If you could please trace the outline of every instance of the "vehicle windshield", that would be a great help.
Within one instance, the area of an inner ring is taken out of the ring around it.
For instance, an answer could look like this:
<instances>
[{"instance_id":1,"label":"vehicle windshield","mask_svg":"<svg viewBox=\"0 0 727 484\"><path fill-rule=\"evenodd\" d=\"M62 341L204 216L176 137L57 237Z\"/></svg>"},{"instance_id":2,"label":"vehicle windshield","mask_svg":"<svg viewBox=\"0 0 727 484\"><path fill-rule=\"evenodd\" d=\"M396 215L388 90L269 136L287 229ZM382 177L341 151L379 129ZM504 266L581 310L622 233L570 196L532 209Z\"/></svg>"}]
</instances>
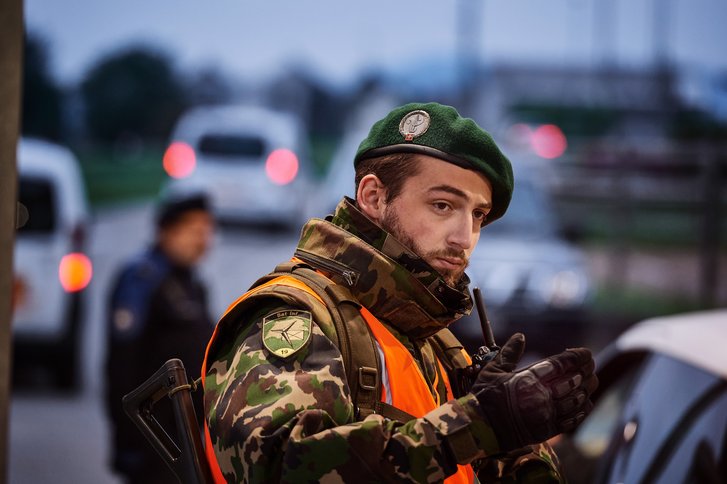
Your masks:
<instances>
[{"instance_id":1,"label":"vehicle windshield","mask_svg":"<svg viewBox=\"0 0 727 484\"><path fill-rule=\"evenodd\" d=\"M264 155L266 148L264 140L257 136L247 136L216 134L207 134L202 137L199 142L198 150L200 154L234 158L242 157L259 159Z\"/></svg>"},{"instance_id":2,"label":"vehicle windshield","mask_svg":"<svg viewBox=\"0 0 727 484\"><path fill-rule=\"evenodd\" d=\"M56 221L54 206L54 190L52 184L47 180L39 178L33 178L21 177L19 181L19 203L23 205L27 211L28 218L24 225L17 230L21 233L46 233L51 232L55 229Z\"/></svg>"}]
</instances>

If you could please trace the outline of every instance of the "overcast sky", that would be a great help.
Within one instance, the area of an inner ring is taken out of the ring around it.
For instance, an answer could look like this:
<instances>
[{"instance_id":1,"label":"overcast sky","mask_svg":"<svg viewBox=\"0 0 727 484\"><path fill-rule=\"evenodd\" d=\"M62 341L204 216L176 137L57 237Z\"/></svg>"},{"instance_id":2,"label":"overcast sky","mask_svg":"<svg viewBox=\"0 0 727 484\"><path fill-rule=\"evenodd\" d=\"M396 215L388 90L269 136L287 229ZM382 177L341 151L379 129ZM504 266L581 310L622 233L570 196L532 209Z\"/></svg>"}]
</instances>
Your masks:
<instances>
[{"instance_id":1,"label":"overcast sky","mask_svg":"<svg viewBox=\"0 0 727 484\"><path fill-rule=\"evenodd\" d=\"M49 43L51 66L62 82L74 82L101 56L130 43L148 42L171 53L184 69L214 65L238 77L255 80L268 76L291 63L308 65L334 80L350 80L369 66L393 67L422 58L453 58L457 52L458 10L469 6L467 17L478 33L471 51L483 60L534 61L558 64L594 64L605 59L624 66L653 63L660 43L670 61L690 68L727 70L727 0L425 0L400 2L393 0L208 0L131 0L115 1L83 0L25 0L26 23L31 32L42 34ZM660 4L666 36L654 36L655 6Z\"/></svg>"}]
</instances>

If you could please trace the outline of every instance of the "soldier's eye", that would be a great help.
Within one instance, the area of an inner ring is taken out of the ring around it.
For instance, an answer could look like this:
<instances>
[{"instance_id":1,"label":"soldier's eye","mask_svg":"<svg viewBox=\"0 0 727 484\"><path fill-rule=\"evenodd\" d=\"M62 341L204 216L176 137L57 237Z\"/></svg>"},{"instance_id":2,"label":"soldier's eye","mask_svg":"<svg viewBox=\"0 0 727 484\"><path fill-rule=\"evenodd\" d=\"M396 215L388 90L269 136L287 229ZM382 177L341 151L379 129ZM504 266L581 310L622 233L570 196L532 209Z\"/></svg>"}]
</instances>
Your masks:
<instances>
[{"instance_id":1,"label":"soldier's eye","mask_svg":"<svg viewBox=\"0 0 727 484\"><path fill-rule=\"evenodd\" d=\"M480 223L480 227L484 226L487 220L487 213L483 211L478 210L474 212L473 217Z\"/></svg>"},{"instance_id":2,"label":"soldier's eye","mask_svg":"<svg viewBox=\"0 0 727 484\"><path fill-rule=\"evenodd\" d=\"M446 211L451 207L445 202L434 202L433 205L436 210L441 211Z\"/></svg>"}]
</instances>

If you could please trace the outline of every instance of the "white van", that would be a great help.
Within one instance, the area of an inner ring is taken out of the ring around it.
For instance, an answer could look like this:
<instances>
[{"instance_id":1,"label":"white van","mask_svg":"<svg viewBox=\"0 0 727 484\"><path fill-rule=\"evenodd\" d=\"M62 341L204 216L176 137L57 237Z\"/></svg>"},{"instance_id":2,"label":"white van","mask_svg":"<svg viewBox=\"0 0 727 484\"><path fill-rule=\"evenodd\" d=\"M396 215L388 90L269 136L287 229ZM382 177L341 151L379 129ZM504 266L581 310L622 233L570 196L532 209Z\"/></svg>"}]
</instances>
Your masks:
<instances>
[{"instance_id":1,"label":"white van","mask_svg":"<svg viewBox=\"0 0 727 484\"><path fill-rule=\"evenodd\" d=\"M13 329L15 370L22 371L28 365L45 364L53 373L57 385L65 389L75 389L80 382L79 362L83 319L83 299L92 275L91 259L84 253L89 217L86 194L78 162L72 153L64 147L41 140L23 138L18 145L18 225L14 253Z\"/></svg>"}]
</instances>

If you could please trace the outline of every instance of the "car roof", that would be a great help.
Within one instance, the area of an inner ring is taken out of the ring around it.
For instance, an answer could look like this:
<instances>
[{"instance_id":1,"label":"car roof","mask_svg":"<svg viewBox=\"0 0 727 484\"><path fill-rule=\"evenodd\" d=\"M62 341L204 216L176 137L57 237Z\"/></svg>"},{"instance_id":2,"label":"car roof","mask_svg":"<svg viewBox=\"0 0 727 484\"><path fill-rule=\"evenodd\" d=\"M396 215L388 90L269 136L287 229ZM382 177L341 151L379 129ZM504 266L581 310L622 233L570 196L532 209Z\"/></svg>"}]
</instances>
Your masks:
<instances>
[{"instance_id":1,"label":"car roof","mask_svg":"<svg viewBox=\"0 0 727 484\"><path fill-rule=\"evenodd\" d=\"M60 145L40 139L23 137L18 141L18 166L21 173L41 171L44 173L51 173L56 176L63 176L63 174L74 169L69 165L75 165L76 161L72 153L66 148Z\"/></svg>"},{"instance_id":2,"label":"car roof","mask_svg":"<svg viewBox=\"0 0 727 484\"><path fill-rule=\"evenodd\" d=\"M724 347L727 340L727 309L714 309L716 310L701 311L651 318L641 322L624 332L617 340L615 344L620 351L647 350L667 355L706 370L727 379L727 352Z\"/></svg>"},{"instance_id":3,"label":"car roof","mask_svg":"<svg viewBox=\"0 0 727 484\"><path fill-rule=\"evenodd\" d=\"M300 119L292 113L279 111L257 106L241 105L223 105L221 106L206 106L194 108L183 114L179 119L173 135L175 139L186 141L195 141L201 136L209 132L225 133L244 132L253 133L273 139L277 143L288 144L292 147L303 142L302 124Z\"/></svg>"},{"instance_id":4,"label":"car roof","mask_svg":"<svg viewBox=\"0 0 727 484\"><path fill-rule=\"evenodd\" d=\"M58 201L62 208L60 213L63 221L72 224L88 216L88 202L81 172L77 159L70 150L60 145L47 141L35 138L24 137L19 140L17 148L17 159L18 173L20 177L31 176L52 180L55 185L60 187Z\"/></svg>"}]
</instances>

